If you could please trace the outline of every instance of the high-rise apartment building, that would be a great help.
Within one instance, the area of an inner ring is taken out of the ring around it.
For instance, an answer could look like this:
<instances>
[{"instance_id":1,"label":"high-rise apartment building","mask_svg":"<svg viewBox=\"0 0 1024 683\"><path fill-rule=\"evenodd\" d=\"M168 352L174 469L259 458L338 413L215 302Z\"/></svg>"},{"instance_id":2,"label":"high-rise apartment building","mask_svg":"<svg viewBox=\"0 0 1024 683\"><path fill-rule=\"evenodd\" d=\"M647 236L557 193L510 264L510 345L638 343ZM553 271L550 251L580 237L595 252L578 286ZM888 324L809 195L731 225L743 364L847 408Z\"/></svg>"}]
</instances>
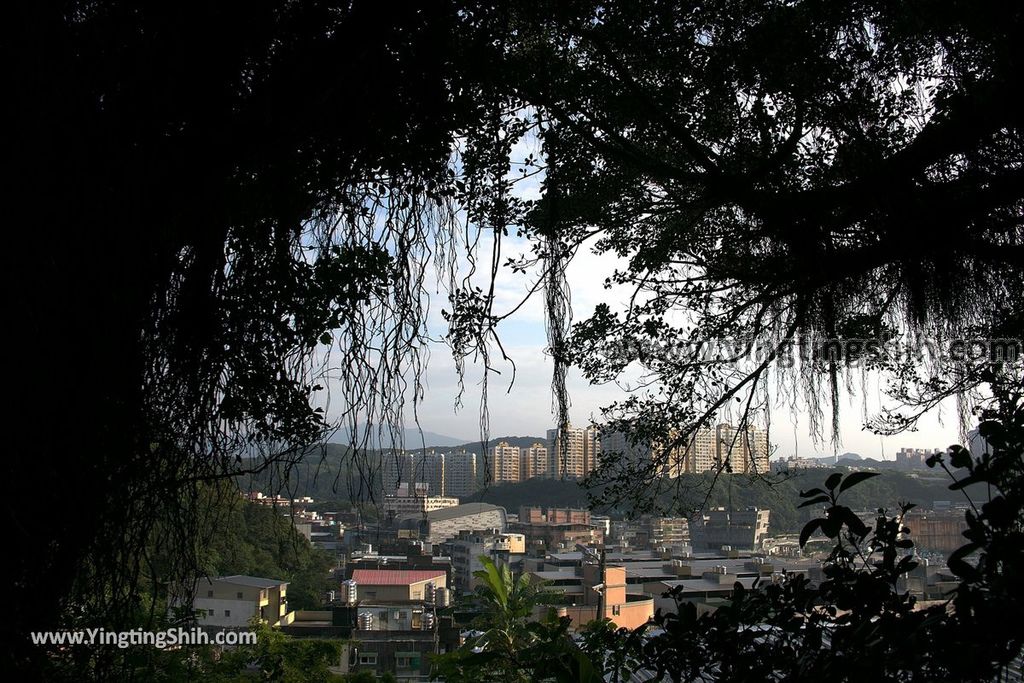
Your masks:
<instances>
[{"instance_id":1,"label":"high-rise apartment building","mask_svg":"<svg viewBox=\"0 0 1024 683\"><path fill-rule=\"evenodd\" d=\"M445 453L445 495L464 497L468 497L479 489L480 481L480 474L478 470L478 457L476 453L461 450Z\"/></svg>"},{"instance_id":2,"label":"high-rise apartment building","mask_svg":"<svg viewBox=\"0 0 1024 683\"><path fill-rule=\"evenodd\" d=\"M728 463L733 473L765 474L769 473L769 458L767 436L765 431L749 425L743 432L730 425L724 423L717 426L716 431L716 458L717 464Z\"/></svg>"},{"instance_id":3,"label":"high-rise apartment building","mask_svg":"<svg viewBox=\"0 0 1024 683\"><path fill-rule=\"evenodd\" d=\"M686 448L685 465L681 471L696 473L700 473L716 469L720 463L717 446L716 431L709 428L700 428L692 435L689 443Z\"/></svg>"},{"instance_id":4,"label":"high-rise apartment building","mask_svg":"<svg viewBox=\"0 0 1024 683\"><path fill-rule=\"evenodd\" d=\"M548 476L550 464L550 449L542 443L535 443L529 447L520 449L520 481L526 481L533 478L543 478Z\"/></svg>"},{"instance_id":5,"label":"high-rise apartment building","mask_svg":"<svg viewBox=\"0 0 1024 683\"><path fill-rule=\"evenodd\" d=\"M382 488L386 495L392 495L401 484L408 484L413 489L418 484L426 484L430 495L445 495L446 469L445 455L431 451L401 453L397 452L387 453L382 456L381 469Z\"/></svg>"},{"instance_id":6,"label":"high-rise apartment building","mask_svg":"<svg viewBox=\"0 0 1024 683\"><path fill-rule=\"evenodd\" d=\"M927 461L932 455L943 452L939 449L926 449L902 448L896 454L896 464L899 469L927 469Z\"/></svg>"},{"instance_id":7,"label":"high-rise apartment building","mask_svg":"<svg viewBox=\"0 0 1024 683\"><path fill-rule=\"evenodd\" d=\"M601 440L602 453L616 454L616 456L625 458L627 462L640 463L650 460L652 456L652 450L650 444L631 444L625 433L616 431L602 433Z\"/></svg>"},{"instance_id":8,"label":"high-rise apartment building","mask_svg":"<svg viewBox=\"0 0 1024 683\"><path fill-rule=\"evenodd\" d=\"M567 424L561 428L547 430L547 437L549 448L549 476L555 478L582 479L591 473L600 463L601 442L599 430L595 427L579 428Z\"/></svg>"},{"instance_id":9,"label":"high-rise apartment building","mask_svg":"<svg viewBox=\"0 0 1024 683\"><path fill-rule=\"evenodd\" d=\"M752 426L743 431L723 423L714 428L702 428L693 433L686 442L676 443L679 434L674 430L668 435L665 446L661 441L654 441L649 444L631 444L622 432L607 433L601 440L605 452L621 453L628 459L640 460L654 458L661 462L661 475L674 478L686 473L700 473L717 470L728 460L731 470L736 473L765 473L769 471L767 434L762 430ZM664 454L665 447L671 448L668 453Z\"/></svg>"},{"instance_id":10,"label":"high-rise apartment building","mask_svg":"<svg viewBox=\"0 0 1024 683\"><path fill-rule=\"evenodd\" d=\"M410 483L412 479L413 467L413 462L411 454L398 451L383 453L381 459L381 478L382 488L385 495L393 495L402 483Z\"/></svg>"},{"instance_id":11,"label":"high-rise apartment building","mask_svg":"<svg viewBox=\"0 0 1024 683\"><path fill-rule=\"evenodd\" d=\"M515 483L521 480L521 457L520 448L511 445L503 441L492 447L490 455L490 467L491 481L496 484L507 483Z\"/></svg>"},{"instance_id":12,"label":"high-rise apartment building","mask_svg":"<svg viewBox=\"0 0 1024 683\"><path fill-rule=\"evenodd\" d=\"M428 483L428 490L431 495L440 496L446 495L445 488L445 454L430 451L425 452L415 452L412 457L412 477L410 481L414 483Z\"/></svg>"}]
</instances>

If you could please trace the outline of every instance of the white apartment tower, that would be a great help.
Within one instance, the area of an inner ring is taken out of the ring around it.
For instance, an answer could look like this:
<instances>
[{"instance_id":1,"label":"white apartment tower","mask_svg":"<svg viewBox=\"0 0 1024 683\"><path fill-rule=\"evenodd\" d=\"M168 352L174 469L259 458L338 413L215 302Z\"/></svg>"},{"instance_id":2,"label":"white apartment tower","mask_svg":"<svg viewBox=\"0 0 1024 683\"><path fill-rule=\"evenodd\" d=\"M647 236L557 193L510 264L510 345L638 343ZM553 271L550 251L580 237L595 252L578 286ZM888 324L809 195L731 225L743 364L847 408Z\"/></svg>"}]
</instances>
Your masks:
<instances>
[{"instance_id":1,"label":"white apartment tower","mask_svg":"<svg viewBox=\"0 0 1024 683\"><path fill-rule=\"evenodd\" d=\"M601 442L600 431L595 427L577 428L568 423L560 429L551 429L547 431L547 439L549 446L549 476L555 478L582 479L591 473L600 463Z\"/></svg>"},{"instance_id":2,"label":"white apartment tower","mask_svg":"<svg viewBox=\"0 0 1024 683\"><path fill-rule=\"evenodd\" d=\"M478 461L477 454L462 450L460 451L447 453L445 457L445 495L465 497L477 491L479 487Z\"/></svg>"},{"instance_id":3,"label":"white apartment tower","mask_svg":"<svg viewBox=\"0 0 1024 683\"><path fill-rule=\"evenodd\" d=\"M764 474L769 473L769 458L767 436L765 431L753 426L749 426L742 432L730 425L722 423L716 427L716 440L717 444L716 459L718 464L724 463L727 457L733 473Z\"/></svg>"},{"instance_id":4,"label":"white apartment tower","mask_svg":"<svg viewBox=\"0 0 1024 683\"><path fill-rule=\"evenodd\" d=\"M550 451L548 447L540 443L535 443L529 447L521 449L520 462L520 481L526 481L533 478L543 478L548 476L550 461Z\"/></svg>"},{"instance_id":5,"label":"white apartment tower","mask_svg":"<svg viewBox=\"0 0 1024 683\"><path fill-rule=\"evenodd\" d=\"M733 473L765 473L769 471L767 434L762 430L752 426L741 432L731 425L722 423L714 428L703 427L692 434L686 443L673 446L667 456L663 456L663 447L659 441L631 446L622 432L610 433L601 440L605 451L621 453L628 459L658 458L661 463L661 475L673 478L685 473L701 473L716 470L724 465L727 457ZM678 436L678 432L674 430L667 437L671 444Z\"/></svg>"},{"instance_id":6,"label":"white apartment tower","mask_svg":"<svg viewBox=\"0 0 1024 683\"><path fill-rule=\"evenodd\" d=\"M496 484L505 483L514 483L520 481L521 467L521 457L520 448L511 445L503 441L492 447L490 455L491 460L490 465L491 480Z\"/></svg>"}]
</instances>

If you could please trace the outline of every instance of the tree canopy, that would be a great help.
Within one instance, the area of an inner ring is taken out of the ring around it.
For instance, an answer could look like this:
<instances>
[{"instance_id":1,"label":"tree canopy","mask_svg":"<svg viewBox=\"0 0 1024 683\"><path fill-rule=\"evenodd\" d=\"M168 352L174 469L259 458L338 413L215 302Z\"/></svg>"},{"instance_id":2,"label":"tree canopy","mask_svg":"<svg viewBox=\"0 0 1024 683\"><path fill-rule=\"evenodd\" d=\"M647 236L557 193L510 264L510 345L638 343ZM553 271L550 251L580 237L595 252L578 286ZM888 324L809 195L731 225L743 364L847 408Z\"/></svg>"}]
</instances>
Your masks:
<instances>
[{"instance_id":1,"label":"tree canopy","mask_svg":"<svg viewBox=\"0 0 1024 683\"><path fill-rule=\"evenodd\" d=\"M536 111L536 134L543 142L544 193L523 218L544 268L556 390L564 383L564 364L577 365L591 381L612 382L631 367L644 373L639 390L605 411L608 424L642 441L661 439L665 456L703 424L730 414L739 424L766 423L779 406L808 414L811 429L820 433L828 413L837 439L840 390L874 370L907 409L874 417L873 428L891 432L911 427L918 413L950 395L969 396L993 367L986 356L980 367L946 354L951 339L1014 339L1019 360L1022 304L1022 116L1013 96L1020 62L1021 9L1001 3L803 2L728 1L693 4L634 2L517 3L498 64L511 89ZM623 311L601 304L588 319L570 327L564 300L569 294L560 265L581 247L619 256L624 264L605 280L633 292ZM665 463L659 463L641 478L609 470L596 479L626 484L622 497L637 497ZM916 350L914 354L896 353L892 343ZM829 351L822 342L840 342L839 352ZM1013 363L996 372L1019 372Z\"/></svg>"}]
</instances>

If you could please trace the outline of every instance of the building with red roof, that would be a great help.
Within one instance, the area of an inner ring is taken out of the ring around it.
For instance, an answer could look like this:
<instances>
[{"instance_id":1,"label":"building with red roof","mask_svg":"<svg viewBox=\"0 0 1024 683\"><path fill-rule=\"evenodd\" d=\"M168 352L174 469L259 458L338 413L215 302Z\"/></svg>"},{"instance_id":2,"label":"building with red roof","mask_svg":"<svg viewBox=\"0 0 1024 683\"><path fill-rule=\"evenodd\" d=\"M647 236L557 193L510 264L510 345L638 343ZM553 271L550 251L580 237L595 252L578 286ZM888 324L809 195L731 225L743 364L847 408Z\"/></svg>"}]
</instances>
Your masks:
<instances>
[{"instance_id":1,"label":"building with red roof","mask_svg":"<svg viewBox=\"0 0 1024 683\"><path fill-rule=\"evenodd\" d=\"M425 599L428 583L432 583L435 589L446 587L447 575L443 569L417 570L372 569L356 569L352 574L352 579L356 582L359 601L394 602L421 601Z\"/></svg>"}]
</instances>

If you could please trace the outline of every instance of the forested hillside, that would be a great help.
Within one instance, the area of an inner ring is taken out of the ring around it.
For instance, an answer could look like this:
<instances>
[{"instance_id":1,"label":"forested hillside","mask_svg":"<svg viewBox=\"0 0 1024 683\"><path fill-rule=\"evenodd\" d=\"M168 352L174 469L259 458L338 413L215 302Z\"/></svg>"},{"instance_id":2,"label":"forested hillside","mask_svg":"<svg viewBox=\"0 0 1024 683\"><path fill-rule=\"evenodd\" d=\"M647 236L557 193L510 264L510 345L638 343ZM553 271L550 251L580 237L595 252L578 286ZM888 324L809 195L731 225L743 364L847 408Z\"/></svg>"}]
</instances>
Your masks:
<instances>
[{"instance_id":1,"label":"forested hillside","mask_svg":"<svg viewBox=\"0 0 1024 683\"><path fill-rule=\"evenodd\" d=\"M243 574L289 581L288 597L290 609L314 609L320 606L323 592L329 589L328 576L335 560L326 553L316 549L300 534L280 509L249 503L240 499L236 502L223 503L214 535L205 556L205 568L210 576Z\"/></svg>"}]
</instances>

